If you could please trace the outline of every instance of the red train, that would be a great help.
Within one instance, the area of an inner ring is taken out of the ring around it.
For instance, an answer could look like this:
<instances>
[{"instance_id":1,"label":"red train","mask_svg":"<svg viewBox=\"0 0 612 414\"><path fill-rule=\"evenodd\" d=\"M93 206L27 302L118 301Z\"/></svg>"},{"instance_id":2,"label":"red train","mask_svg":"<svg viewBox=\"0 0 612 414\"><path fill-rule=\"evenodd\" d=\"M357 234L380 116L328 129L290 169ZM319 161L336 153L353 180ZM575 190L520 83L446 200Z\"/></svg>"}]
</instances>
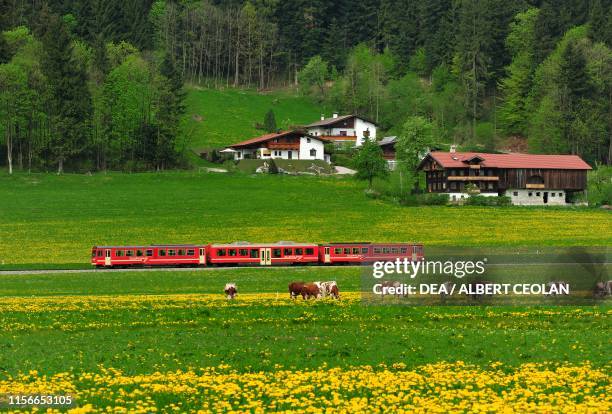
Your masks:
<instances>
[{"instance_id":1,"label":"red train","mask_svg":"<svg viewBox=\"0 0 612 414\"><path fill-rule=\"evenodd\" d=\"M365 242L320 244L285 242L253 244L246 242L237 242L229 244L199 244L132 246L93 246L91 253L91 264L97 267L144 267L167 266L234 266L247 265L254 266L323 264L321 265L359 264L407 258L411 261L424 260L422 244L398 243L371 243Z\"/></svg>"}]
</instances>

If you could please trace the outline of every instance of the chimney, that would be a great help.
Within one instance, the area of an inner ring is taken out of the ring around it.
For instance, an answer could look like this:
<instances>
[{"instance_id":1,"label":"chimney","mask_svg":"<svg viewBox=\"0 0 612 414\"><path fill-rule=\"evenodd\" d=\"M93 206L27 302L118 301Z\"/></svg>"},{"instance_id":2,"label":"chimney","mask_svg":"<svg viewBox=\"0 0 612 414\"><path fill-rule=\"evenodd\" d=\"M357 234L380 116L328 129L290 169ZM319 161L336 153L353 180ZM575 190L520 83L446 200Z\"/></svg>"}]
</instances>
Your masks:
<instances>
[{"instance_id":1,"label":"chimney","mask_svg":"<svg viewBox=\"0 0 612 414\"><path fill-rule=\"evenodd\" d=\"M336 112L333 113L333 118L338 118L338 113Z\"/></svg>"},{"instance_id":2,"label":"chimney","mask_svg":"<svg viewBox=\"0 0 612 414\"><path fill-rule=\"evenodd\" d=\"M452 144L450 147L450 151L448 152L452 153L456 153L457 144L456 146L456 144Z\"/></svg>"},{"instance_id":3,"label":"chimney","mask_svg":"<svg viewBox=\"0 0 612 414\"><path fill-rule=\"evenodd\" d=\"M320 118L322 121L326 119L325 118L324 113L323 115L322 113Z\"/></svg>"}]
</instances>

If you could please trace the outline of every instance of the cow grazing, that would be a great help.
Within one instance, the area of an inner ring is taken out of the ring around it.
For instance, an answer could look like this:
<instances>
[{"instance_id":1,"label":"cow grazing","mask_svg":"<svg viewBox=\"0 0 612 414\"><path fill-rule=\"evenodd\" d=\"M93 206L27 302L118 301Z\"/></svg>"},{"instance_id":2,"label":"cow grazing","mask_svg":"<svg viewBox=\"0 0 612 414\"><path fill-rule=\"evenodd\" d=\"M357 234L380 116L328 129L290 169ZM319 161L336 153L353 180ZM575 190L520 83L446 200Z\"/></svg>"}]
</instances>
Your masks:
<instances>
[{"instance_id":1,"label":"cow grazing","mask_svg":"<svg viewBox=\"0 0 612 414\"><path fill-rule=\"evenodd\" d=\"M230 300L234 299L237 294L238 293L237 288L235 283L228 283L225 285L224 292L226 295L228 300Z\"/></svg>"},{"instance_id":2,"label":"cow grazing","mask_svg":"<svg viewBox=\"0 0 612 414\"><path fill-rule=\"evenodd\" d=\"M381 300L387 294L389 294L389 288L394 288L394 295L398 297L401 296L399 288L401 287L402 283L398 281L383 281L381 284Z\"/></svg>"},{"instance_id":3,"label":"cow grazing","mask_svg":"<svg viewBox=\"0 0 612 414\"><path fill-rule=\"evenodd\" d=\"M290 294L290 298L293 299L297 298L298 296L302 294L302 290L305 284L304 282L293 282L288 285L289 292Z\"/></svg>"},{"instance_id":4,"label":"cow grazing","mask_svg":"<svg viewBox=\"0 0 612 414\"><path fill-rule=\"evenodd\" d=\"M557 292L561 292L562 289L566 289L569 290L569 286L568 282L557 280L555 281L551 281L547 283L548 292L547 296L554 296L562 294ZM565 295L567 295L567 293L562 293Z\"/></svg>"},{"instance_id":5,"label":"cow grazing","mask_svg":"<svg viewBox=\"0 0 612 414\"><path fill-rule=\"evenodd\" d=\"M443 290L441 287L440 292L440 298L444 301L450 294L454 289L455 287L455 283L451 281L447 281L442 284Z\"/></svg>"},{"instance_id":6,"label":"cow grazing","mask_svg":"<svg viewBox=\"0 0 612 414\"><path fill-rule=\"evenodd\" d=\"M612 296L612 280L608 280L607 282L597 282L595 287L594 290L594 295L597 297L603 297Z\"/></svg>"},{"instance_id":7,"label":"cow grazing","mask_svg":"<svg viewBox=\"0 0 612 414\"><path fill-rule=\"evenodd\" d=\"M476 300L482 300L485 296L489 296L488 294L484 293L477 293L477 291L481 289L485 291L486 293L486 286L489 285L493 284L493 282L484 280L480 281L469 283L469 291L468 295L471 299Z\"/></svg>"},{"instance_id":8,"label":"cow grazing","mask_svg":"<svg viewBox=\"0 0 612 414\"><path fill-rule=\"evenodd\" d=\"M313 282L318 287L320 292L320 296L324 298L325 297L329 296L335 299L339 299L339 290L336 281L329 281L325 282Z\"/></svg>"},{"instance_id":9,"label":"cow grazing","mask_svg":"<svg viewBox=\"0 0 612 414\"><path fill-rule=\"evenodd\" d=\"M321 297L321 291L319 287L314 283L307 283L302 286L301 293L303 299L309 299L314 298L316 299Z\"/></svg>"}]
</instances>

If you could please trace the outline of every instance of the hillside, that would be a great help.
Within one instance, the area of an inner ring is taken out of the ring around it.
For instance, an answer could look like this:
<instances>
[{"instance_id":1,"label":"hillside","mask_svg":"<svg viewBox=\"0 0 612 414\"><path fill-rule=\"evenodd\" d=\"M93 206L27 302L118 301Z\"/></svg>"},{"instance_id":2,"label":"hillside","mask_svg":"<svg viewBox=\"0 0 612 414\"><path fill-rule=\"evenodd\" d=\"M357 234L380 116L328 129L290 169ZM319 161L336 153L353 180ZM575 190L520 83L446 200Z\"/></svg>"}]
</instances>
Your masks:
<instances>
[{"instance_id":1,"label":"hillside","mask_svg":"<svg viewBox=\"0 0 612 414\"><path fill-rule=\"evenodd\" d=\"M262 93L251 90L231 89L218 90L189 86L187 88L185 126L190 142L190 147L195 149L225 146L229 144L263 134L265 131L256 128L257 123L262 124L266 113L270 108L274 111L277 125L280 129L291 125L309 123L319 119L322 112L329 112L309 98L299 96L289 91L284 90Z\"/></svg>"}]
</instances>

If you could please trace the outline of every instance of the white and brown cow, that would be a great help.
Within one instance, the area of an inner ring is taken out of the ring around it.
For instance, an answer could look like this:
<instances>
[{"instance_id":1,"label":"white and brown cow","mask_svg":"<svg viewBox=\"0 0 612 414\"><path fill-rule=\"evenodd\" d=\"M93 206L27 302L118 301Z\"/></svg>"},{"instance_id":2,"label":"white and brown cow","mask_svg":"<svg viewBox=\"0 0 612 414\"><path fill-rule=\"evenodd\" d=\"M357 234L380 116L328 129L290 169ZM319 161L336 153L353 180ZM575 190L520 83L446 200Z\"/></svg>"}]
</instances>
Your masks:
<instances>
[{"instance_id":1,"label":"white and brown cow","mask_svg":"<svg viewBox=\"0 0 612 414\"><path fill-rule=\"evenodd\" d=\"M237 287L235 283L227 283L224 288L224 292L226 295L228 300L230 300L234 299L238 292Z\"/></svg>"},{"instance_id":2,"label":"white and brown cow","mask_svg":"<svg viewBox=\"0 0 612 414\"><path fill-rule=\"evenodd\" d=\"M338 286L336 281L328 281L324 282L313 282L319 287L320 293L320 297L325 297L329 296L335 299L339 299L339 291Z\"/></svg>"}]
</instances>

